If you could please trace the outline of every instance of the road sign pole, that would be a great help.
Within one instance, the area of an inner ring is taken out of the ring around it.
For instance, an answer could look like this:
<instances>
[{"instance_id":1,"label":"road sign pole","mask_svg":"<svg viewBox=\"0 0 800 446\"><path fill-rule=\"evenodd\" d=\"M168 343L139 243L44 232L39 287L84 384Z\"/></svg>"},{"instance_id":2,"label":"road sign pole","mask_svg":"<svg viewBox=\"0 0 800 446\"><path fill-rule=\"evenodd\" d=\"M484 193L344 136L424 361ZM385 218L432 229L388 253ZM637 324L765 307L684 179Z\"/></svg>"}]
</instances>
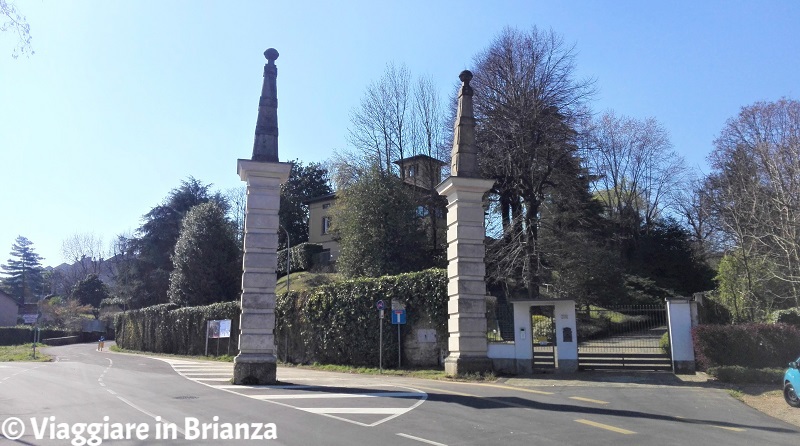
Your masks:
<instances>
[{"instance_id":1,"label":"road sign pole","mask_svg":"<svg viewBox=\"0 0 800 446\"><path fill-rule=\"evenodd\" d=\"M208 356L208 340L209 322L207 319L205 334L206 334L205 345L205 356Z\"/></svg>"},{"instance_id":2,"label":"road sign pole","mask_svg":"<svg viewBox=\"0 0 800 446\"><path fill-rule=\"evenodd\" d=\"M382 338L384 313L385 304L383 300L378 300L376 303L376 307L379 312L379 370L382 375L382 360L383 342Z\"/></svg>"},{"instance_id":3,"label":"road sign pole","mask_svg":"<svg viewBox=\"0 0 800 446\"><path fill-rule=\"evenodd\" d=\"M398 334L398 368L402 367L401 366L401 353L402 349L401 336L400 328L401 326L398 322L397 326Z\"/></svg>"}]
</instances>

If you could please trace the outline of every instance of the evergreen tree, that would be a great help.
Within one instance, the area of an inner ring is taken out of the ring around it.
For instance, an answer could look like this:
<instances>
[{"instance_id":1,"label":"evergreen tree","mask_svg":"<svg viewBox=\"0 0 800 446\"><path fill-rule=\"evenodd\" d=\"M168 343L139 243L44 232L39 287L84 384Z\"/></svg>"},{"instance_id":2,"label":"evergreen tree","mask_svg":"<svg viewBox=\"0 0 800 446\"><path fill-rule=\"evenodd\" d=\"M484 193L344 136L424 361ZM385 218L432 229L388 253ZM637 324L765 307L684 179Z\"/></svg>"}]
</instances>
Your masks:
<instances>
[{"instance_id":1,"label":"evergreen tree","mask_svg":"<svg viewBox=\"0 0 800 446\"><path fill-rule=\"evenodd\" d=\"M73 299L77 299L81 304L90 306L94 309L96 314L99 310L100 305L103 300L110 297L108 289L104 282L95 274L90 274L77 283L74 287L71 294Z\"/></svg>"},{"instance_id":2,"label":"evergreen tree","mask_svg":"<svg viewBox=\"0 0 800 446\"><path fill-rule=\"evenodd\" d=\"M289 233L291 245L296 245L308 241L308 222L309 216L308 205L303 203L312 198L331 194L332 190L327 179L328 171L319 164L313 163L305 166L298 160L291 162L292 166L288 180L281 186L279 220L282 227ZM285 249L287 244L285 231L279 230L279 249Z\"/></svg>"},{"instance_id":3,"label":"evergreen tree","mask_svg":"<svg viewBox=\"0 0 800 446\"><path fill-rule=\"evenodd\" d=\"M197 306L236 299L240 291L241 265L240 251L238 247L235 224L226 218L224 209L216 203L211 202L198 205L191 209L184 220L173 258L174 268L170 274L169 301L184 306Z\"/></svg>"},{"instance_id":4,"label":"evergreen tree","mask_svg":"<svg viewBox=\"0 0 800 446\"><path fill-rule=\"evenodd\" d=\"M206 185L191 176L177 188L173 189L161 205L155 207L143 216L144 222L138 231L138 237L126 239L119 250L125 254L125 261L117 263L120 268L119 275L123 277L125 286L119 289L126 295L120 297L130 301L133 307L138 308L168 302L167 292L170 286L170 274L173 268L172 256L180 233L182 220L194 206L211 201L225 209L226 203L220 194L212 194L209 190L212 185Z\"/></svg>"},{"instance_id":5,"label":"evergreen tree","mask_svg":"<svg viewBox=\"0 0 800 446\"><path fill-rule=\"evenodd\" d=\"M30 302L38 300L44 292L43 269L41 265L42 258L34 251L33 242L20 235L12 246L11 257L5 265L0 265L6 277L2 279L2 285L5 290L20 303Z\"/></svg>"},{"instance_id":6,"label":"evergreen tree","mask_svg":"<svg viewBox=\"0 0 800 446\"><path fill-rule=\"evenodd\" d=\"M334 234L339 240L341 252L337 260L337 270L346 277L374 277L418 270L431 266L432 259L426 257L424 233L416 212L416 207L401 180L395 176L381 171L376 166L352 184L340 191L332 213Z\"/></svg>"}]
</instances>

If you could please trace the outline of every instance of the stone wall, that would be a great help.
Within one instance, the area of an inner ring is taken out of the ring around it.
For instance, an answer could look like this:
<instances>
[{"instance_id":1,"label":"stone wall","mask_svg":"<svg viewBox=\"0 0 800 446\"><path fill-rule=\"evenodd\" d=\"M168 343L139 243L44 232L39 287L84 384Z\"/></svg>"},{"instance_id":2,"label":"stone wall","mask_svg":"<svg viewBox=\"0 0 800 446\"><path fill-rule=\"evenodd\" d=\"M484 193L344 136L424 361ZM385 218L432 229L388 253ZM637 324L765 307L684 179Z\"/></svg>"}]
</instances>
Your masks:
<instances>
[{"instance_id":1,"label":"stone wall","mask_svg":"<svg viewBox=\"0 0 800 446\"><path fill-rule=\"evenodd\" d=\"M404 325L401 332L403 347L403 354L402 363L403 367L438 367L442 365L443 358L446 353L447 339L440 339L432 323L428 317L424 316L413 325Z\"/></svg>"}]
</instances>

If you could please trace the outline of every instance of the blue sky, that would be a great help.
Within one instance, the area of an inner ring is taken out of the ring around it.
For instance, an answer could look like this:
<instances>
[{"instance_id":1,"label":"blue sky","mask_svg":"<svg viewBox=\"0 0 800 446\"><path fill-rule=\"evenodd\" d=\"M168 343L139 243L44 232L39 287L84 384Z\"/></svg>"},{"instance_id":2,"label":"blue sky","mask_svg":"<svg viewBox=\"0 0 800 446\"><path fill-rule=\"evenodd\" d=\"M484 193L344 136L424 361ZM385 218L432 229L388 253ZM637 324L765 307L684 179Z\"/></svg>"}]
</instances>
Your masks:
<instances>
[{"instance_id":1,"label":"blue sky","mask_svg":"<svg viewBox=\"0 0 800 446\"><path fill-rule=\"evenodd\" d=\"M592 107L597 113L607 110L638 118L655 117L666 127L676 150L694 167L706 170L705 159L726 120L754 101L800 96L800 2L792 0L736 1L414 1L394 2L214 1L176 0L100 1L12 0L30 22L34 56L13 60L14 36L0 33L0 263L4 264L16 236L27 236L48 265L60 264L62 241L75 233L93 233L109 242L116 234L134 232L145 214L190 175L221 190L239 186L235 160L250 157L266 47L275 47L281 54L277 61L281 160L325 161L335 149L347 148L348 117L370 83L380 77L388 63L406 64L413 75L428 75L447 98L461 70L472 67L472 59L506 26L551 28L576 45L578 76L596 78L599 93Z\"/></svg>"}]
</instances>

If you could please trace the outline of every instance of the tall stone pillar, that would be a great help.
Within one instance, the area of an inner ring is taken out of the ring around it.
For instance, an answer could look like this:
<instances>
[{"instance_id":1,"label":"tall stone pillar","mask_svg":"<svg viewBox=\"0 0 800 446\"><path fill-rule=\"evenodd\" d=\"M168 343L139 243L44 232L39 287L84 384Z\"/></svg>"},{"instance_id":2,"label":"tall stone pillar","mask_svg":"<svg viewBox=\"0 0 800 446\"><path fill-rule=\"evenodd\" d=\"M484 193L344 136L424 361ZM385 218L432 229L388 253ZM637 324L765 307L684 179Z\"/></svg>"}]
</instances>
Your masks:
<instances>
[{"instance_id":1,"label":"tall stone pillar","mask_svg":"<svg viewBox=\"0 0 800 446\"><path fill-rule=\"evenodd\" d=\"M437 192L447 198L448 204L447 210L448 306L449 354L445 361L445 370L448 375L458 375L477 372L482 373L492 370L492 363L488 357L487 328L485 298L486 294L485 275L485 238L483 196L493 185L493 181L480 178L477 160L477 149L475 145L475 124L472 99L473 91L469 84L473 74L465 70L459 76L462 83L459 95L451 165L451 176L437 186Z\"/></svg>"},{"instance_id":2,"label":"tall stone pillar","mask_svg":"<svg viewBox=\"0 0 800 446\"><path fill-rule=\"evenodd\" d=\"M288 179L291 164L278 162L277 128L277 98L276 85L277 69L274 63L279 53L274 49L269 49L264 53L268 61L264 70L264 82L260 99L252 160L238 160L237 169L241 179L247 183L247 190L241 304L239 348L240 352L234 360L234 384L270 384L276 382L276 350L274 338L275 316L275 293L279 221L280 185Z\"/></svg>"}]
</instances>

